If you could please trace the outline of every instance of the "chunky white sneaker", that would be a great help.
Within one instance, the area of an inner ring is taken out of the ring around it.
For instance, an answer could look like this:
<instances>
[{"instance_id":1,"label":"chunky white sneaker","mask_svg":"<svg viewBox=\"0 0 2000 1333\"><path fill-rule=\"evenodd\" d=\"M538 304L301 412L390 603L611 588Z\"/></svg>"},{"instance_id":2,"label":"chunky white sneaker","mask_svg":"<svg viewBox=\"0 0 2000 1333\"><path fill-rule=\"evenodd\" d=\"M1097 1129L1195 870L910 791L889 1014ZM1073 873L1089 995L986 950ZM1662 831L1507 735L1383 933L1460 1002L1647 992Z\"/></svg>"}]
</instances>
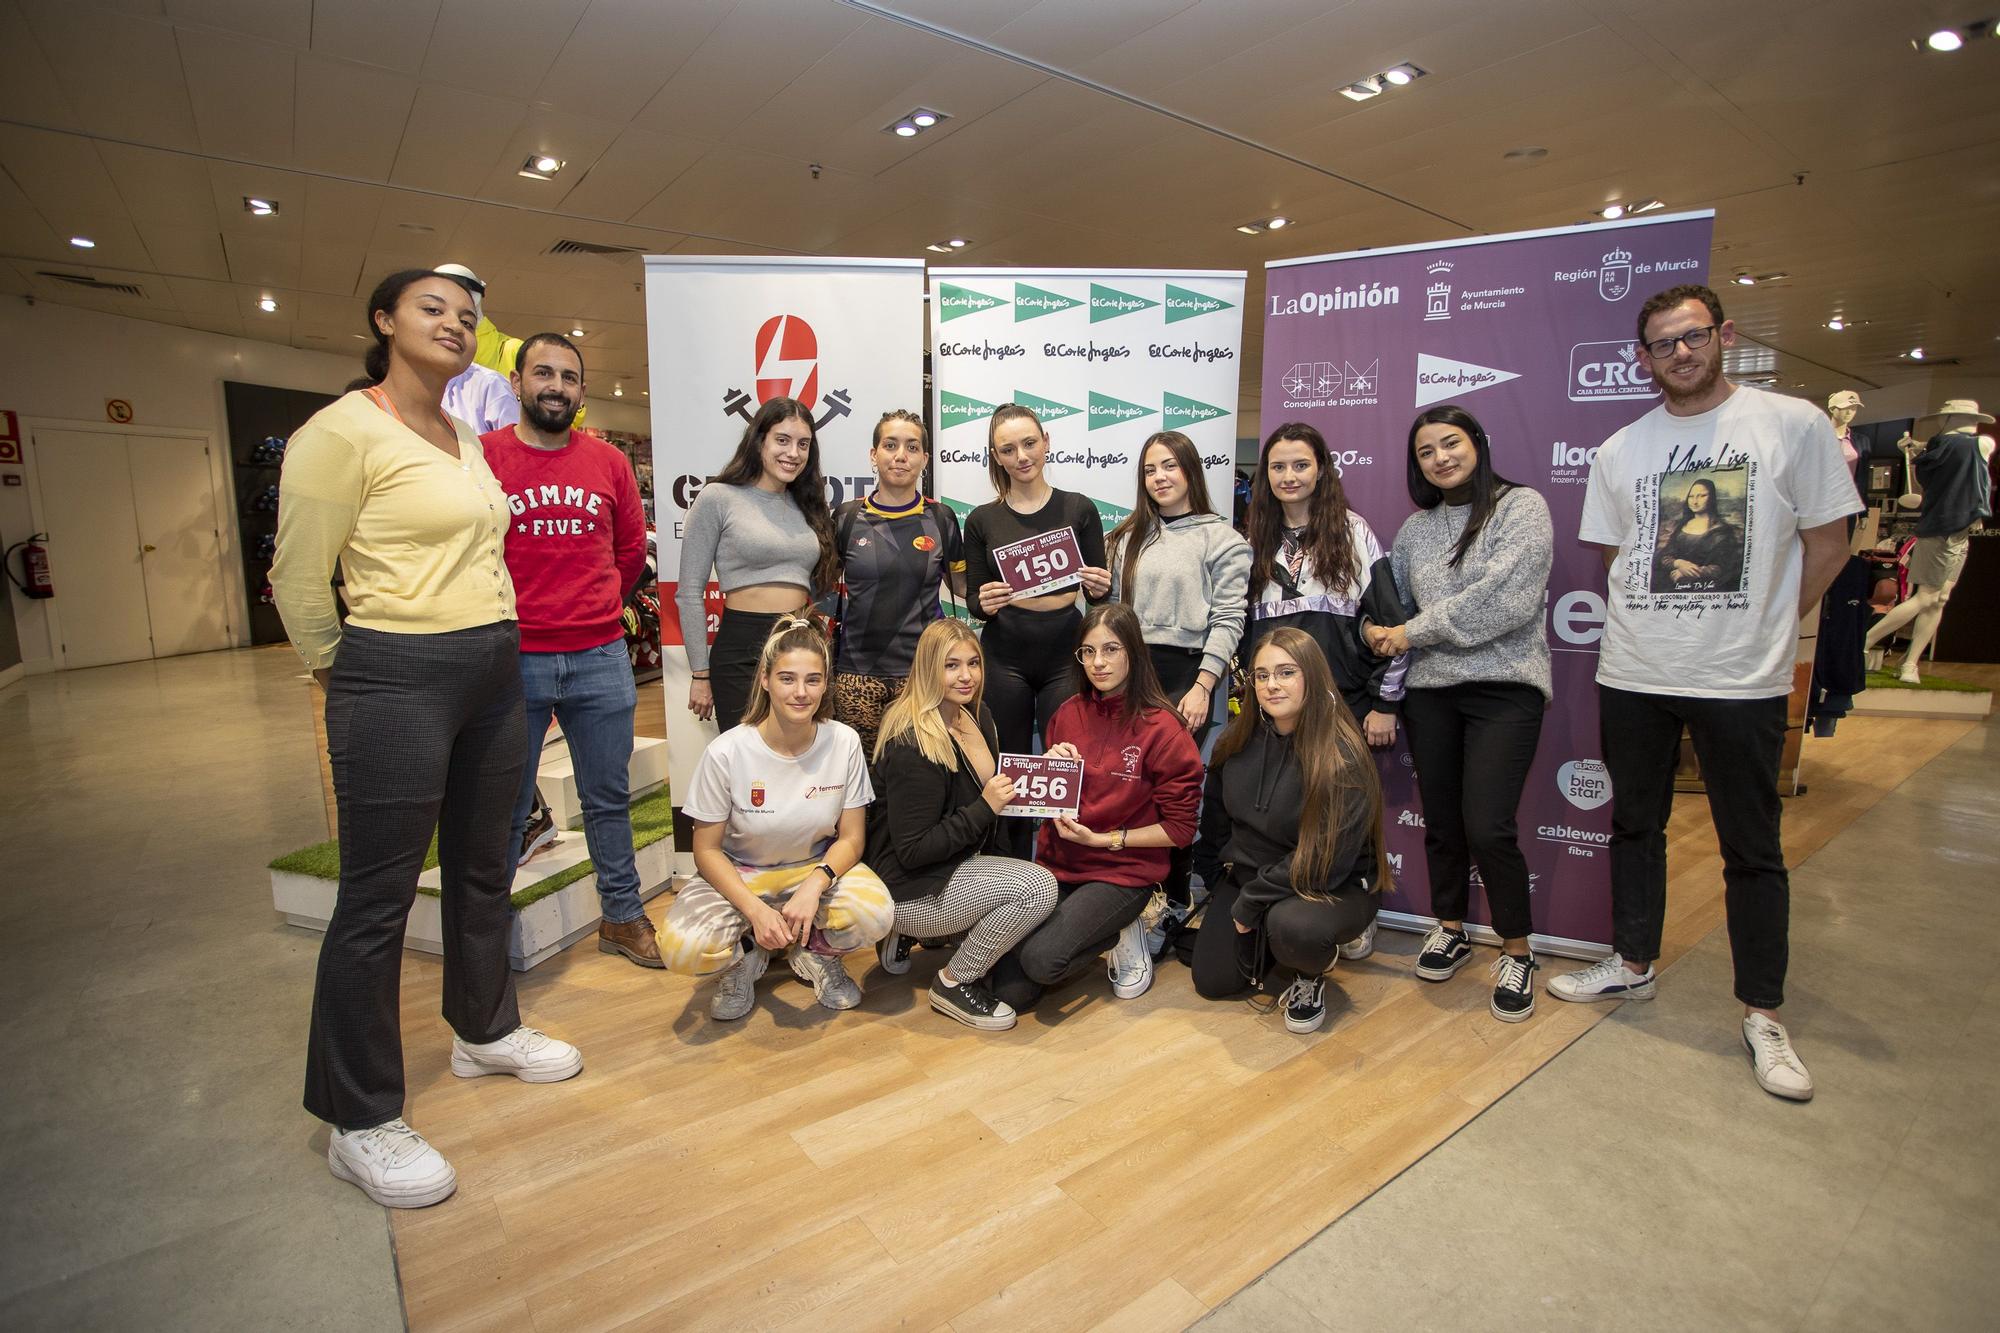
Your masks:
<instances>
[{"instance_id":1,"label":"chunky white sneaker","mask_svg":"<svg viewBox=\"0 0 2000 1333\"><path fill-rule=\"evenodd\" d=\"M1109 955L1108 972L1112 990L1119 999L1130 999L1143 995L1151 986L1154 976L1153 959L1146 946L1144 921L1140 918L1122 929Z\"/></svg>"},{"instance_id":2,"label":"chunky white sneaker","mask_svg":"<svg viewBox=\"0 0 2000 1333\"><path fill-rule=\"evenodd\" d=\"M1568 1001L1581 1002L1625 1000L1651 1000L1655 997L1656 981L1654 969L1649 965L1643 975L1633 973L1626 966L1621 956L1615 952L1587 968L1554 977L1548 983L1546 989L1554 997Z\"/></svg>"},{"instance_id":3,"label":"chunky white sneaker","mask_svg":"<svg viewBox=\"0 0 2000 1333\"><path fill-rule=\"evenodd\" d=\"M754 1006L756 982L766 973L770 957L769 951L753 945L746 948L741 958L721 974L709 1007L710 1018L721 1021L731 1021L745 1017Z\"/></svg>"},{"instance_id":4,"label":"chunky white sneaker","mask_svg":"<svg viewBox=\"0 0 2000 1333\"><path fill-rule=\"evenodd\" d=\"M1810 1101L1815 1093L1812 1078L1792 1047L1786 1030L1783 1025L1762 1014L1750 1014L1744 1020L1742 1030L1744 1044L1752 1060L1755 1079L1768 1094L1791 1100Z\"/></svg>"},{"instance_id":5,"label":"chunky white sneaker","mask_svg":"<svg viewBox=\"0 0 2000 1333\"><path fill-rule=\"evenodd\" d=\"M789 965L796 976L814 989L817 1001L822 1007L837 1011L853 1009L861 1003L862 993L847 971L840 957L821 954L795 947L788 955Z\"/></svg>"},{"instance_id":6,"label":"chunky white sneaker","mask_svg":"<svg viewBox=\"0 0 2000 1333\"><path fill-rule=\"evenodd\" d=\"M525 1082L548 1083L566 1080L582 1071L582 1058L577 1048L530 1027L520 1026L494 1042L474 1045L454 1036L451 1058L452 1073L464 1079L492 1074L510 1074Z\"/></svg>"},{"instance_id":7,"label":"chunky white sneaker","mask_svg":"<svg viewBox=\"0 0 2000 1333\"><path fill-rule=\"evenodd\" d=\"M1374 951L1378 923L1372 920L1360 936L1353 940L1339 946L1339 957L1348 961L1358 961L1368 958Z\"/></svg>"},{"instance_id":8,"label":"chunky white sneaker","mask_svg":"<svg viewBox=\"0 0 2000 1333\"><path fill-rule=\"evenodd\" d=\"M421 1208L441 1202L456 1190L455 1172L446 1159L417 1132L399 1118L369 1129L345 1132L334 1129L330 1135L327 1158L332 1175L355 1185L381 1206L395 1208Z\"/></svg>"},{"instance_id":9,"label":"chunky white sneaker","mask_svg":"<svg viewBox=\"0 0 2000 1333\"><path fill-rule=\"evenodd\" d=\"M883 971L891 975L902 975L908 973L912 965L912 955L916 942L914 938L900 933L893 929L877 943L878 962Z\"/></svg>"}]
</instances>

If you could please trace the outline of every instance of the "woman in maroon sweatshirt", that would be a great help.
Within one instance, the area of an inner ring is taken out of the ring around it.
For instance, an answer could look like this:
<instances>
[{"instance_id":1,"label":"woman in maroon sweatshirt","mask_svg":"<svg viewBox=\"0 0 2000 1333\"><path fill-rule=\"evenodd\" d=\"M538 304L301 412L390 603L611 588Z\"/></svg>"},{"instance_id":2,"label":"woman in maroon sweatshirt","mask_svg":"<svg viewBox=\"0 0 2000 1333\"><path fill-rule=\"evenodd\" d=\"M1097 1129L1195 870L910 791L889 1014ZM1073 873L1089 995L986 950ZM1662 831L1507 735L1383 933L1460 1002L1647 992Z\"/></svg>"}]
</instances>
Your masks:
<instances>
[{"instance_id":1,"label":"woman in maroon sweatshirt","mask_svg":"<svg viewBox=\"0 0 2000 1333\"><path fill-rule=\"evenodd\" d=\"M1054 912L995 967L990 978L996 995L1020 1012L1033 1006L1046 988L1060 983L1107 949L1113 993L1128 1000L1144 993L1153 980L1152 960L1144 944L1141 912L1167 873L1172 849L1189 846L1194 837L1202 780L1201 757L1185 725L1157 681L1137 617L1125 603L1094 607L1083 619L1076 651L1075 695L1059 707L1048 726L1049 756L1079 759L1084 763L1078 818L1058 818L1042 827L1035 859L1055 875L1061 894Z\"/></svg>"}]
</instances>

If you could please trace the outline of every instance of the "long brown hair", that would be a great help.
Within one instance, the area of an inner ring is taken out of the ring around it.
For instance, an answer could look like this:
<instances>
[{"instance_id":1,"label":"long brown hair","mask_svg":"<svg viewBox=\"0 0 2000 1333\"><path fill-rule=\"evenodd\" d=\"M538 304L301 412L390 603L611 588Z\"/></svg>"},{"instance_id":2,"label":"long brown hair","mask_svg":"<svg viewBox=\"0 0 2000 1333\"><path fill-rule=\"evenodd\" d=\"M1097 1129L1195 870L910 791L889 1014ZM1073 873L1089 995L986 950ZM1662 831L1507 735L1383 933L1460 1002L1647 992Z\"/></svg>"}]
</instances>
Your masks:
<instances>
[{"instance_id":1,"label":"long brown hair","mask_svg":"<svg viewBox=\"0 0 2000 1333\"><path fill-rule=\"evenodd\" d=\"M795 398L775 397L764 403L746 428L732 457L716 479L717 483L741 486L755 486L764 475L763 446L770 429L792 418L804 423L810 435L807 464L786 489L821 545L812 576L812 594L819 596L831 591L841 578L840 554L835 549L835 526L826 498L817 435L809 409Z\"/></svg>"},{"instance_id":2,"label":"long brown hair","mask_svg":"<svg viewBox=\"0 0 2000 1333\"><path fill-rule=\"evenodd\" d=\"M1134 611L1122 602L1108 602L1091 608L1084 617L1076 637L1076 647L1080 649L1085 637L1100 627L1112 633L1120 644L1129 664L1128 678L1122 692L1121 721L1130 724L1152 709L1176 710L1160 684L1144 640L1142 628ZM1088 697L1097 697L1097 691L1080 661L1075 661L1071 669L1072 693Z\"/></svg>"},{"instance_id":3,"label":"long brown hair","mask_svg":"<svg viewBox=\"0 0 2000 1333\"><path fill-rule=\"evenodd\" d=\"M1374 757L1360 728L1338 692L1326 658L1315 640L1297 628L1279 627L1259 638L1249 658L1252 665L1267 647L1286 654L1299 667L1303 677L1303 708L1290 740L1302 774L1302 798L1298 842L1290 862L1295 887L1325 884L1344 851L1338 844L1339 834L1358 807L1370 832L1374 862L1371 889L1379 893L1393 886L1383 827L1383 796ZM1218 740L1209 766L1218 767L1240 752L1265 720L1253 683L1244 692L1241 709ZM1304 887L1298 888L1303 897L1322 896Z\"/></svg>"},{"instance_id":4,"label":"long brown hair","mask_svg":"<svg viewBox=\"0 0 2000 1333\"><path fill-rule=\"evenodd\" d=\"M741 723L747 726L756 726L771 714L771 702L765 680L782 656L793 651L807 651L819 656L826 687L814 714L815 723L825 722L832 716L834 705L832 682L832 655L827 639L813 619L806 617L788 617L779 620L763 645Z\"/></svg>"},{"instance_id":5,"label":"long brown hair","mask_svg":"<svg viewBox=\"0 0 2000 1333\"><path fill-rule=\"evenodd\" d=\"M999 426L1009 419L1024 418L1033 422L1038 434L1046 441L1047 432L1039 417L1031 408L1015 403L1007 403L996 408L989 419L989 435L987 461L989 477L997 495L1004 497L1011 487L1011 476L999 463L994 451L994 436Z\"/></svg>"},{"instance_id":6,"label":"long brown hair","mask_svg":"<svg viewBox=\"0 0 2000 1333\"><path fill-rule=\"evenodd\" d=\"M979 651L980 639L964 621L949 617L931 622L920 635L903 692L887 708L880 723L874 757L878 762L890 743L908 734L925 758L949 771L957 770L957 752L941 713L944 697L943 672L946 657L955 646L969 643ZM983 670L980 686L966 710L977 721L983 696Z\"/></svg>"},{"instance_id":7,"label":"long brown hair","mask_svg":"<svg viewBox=\"0 0 2000 1333\"><path fill-rule=\"evenodd\" d=\"M1303 539L1311 571L1334 591L1362 574L1348 519L1349 509L1342 484L1323 435L1310 424L1294 422L1279 425L1263 443L1253 481L1247 523L1252 555L1249 590L1253 601L1265 585L1273 581L1284 528L1284 510L1271 487L1268 469L1269 455L1276 444L1289 441L1302 442L1311 449L1319 468Z\"/></svg>"},{"instance_id":8,"label":"long brown hair","mask_svg":"<svg viewBox=\"0 0 2000 1333\"><path fill-rule=\"evenodd\" d=\"M1121 563L1119 600L1128 603L1133 600L1139 557L1144 547L1153 539L1163 522L1145 480L1146 455L1155 444L1167 447L1188 483L1189 514L1213 514L1199 453L1188 436L1178 431L1159 431L1148 438L1138 454L1137 497L1131 512L1108 534L1106 546Z\"/></svg>"}]
</instances>

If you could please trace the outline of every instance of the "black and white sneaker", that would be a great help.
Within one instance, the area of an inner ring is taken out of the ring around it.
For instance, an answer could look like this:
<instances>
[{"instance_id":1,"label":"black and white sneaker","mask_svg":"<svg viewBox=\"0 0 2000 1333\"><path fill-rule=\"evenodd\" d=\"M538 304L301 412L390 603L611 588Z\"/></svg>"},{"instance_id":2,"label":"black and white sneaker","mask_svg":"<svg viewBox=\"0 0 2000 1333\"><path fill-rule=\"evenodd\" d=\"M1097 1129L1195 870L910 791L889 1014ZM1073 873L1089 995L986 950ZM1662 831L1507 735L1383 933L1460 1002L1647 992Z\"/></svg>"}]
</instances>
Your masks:
<instances>
[{"instance_id":1,"label":"black and white sneaker","mask_svg":"<svg viewBox=\"0 0 2000 1333\"><path fill-rule=\"evenodd\" d=\"M524 864L535 855L556 841L557 833L550 807L538 800L530 816L526 829L522 833L517 864Z\"/></svg>"},{"instance_id":2,"label":"black and white sneaker","mask_svg":"<svg viewBox=\"0 0 2000 1333\"><path fill-rule=\"evenodd\" d=\"M1311 977L1297 976L1282 995L1280 1003L1285 1015L1285 1025L1290 1032L1303 1035L1317 1031L1323 1024L1326 1013L1325 987L1326 979L1323 975Z\"/></svg>"},{"instance_id":3,"label":"black and white sneaker","mask_svg":"<svg viewBox=\"0 0 2000 1333\"><path fill-rule=\"evenodd\" d=\"M1533 975L1540 967L1532 952L1524 958L1503 952L1490 968L1496 984L1490 1004L1491 1013L1502 1022L1520 1022L1531 1016L1535 1006Z\"/></svg>"},{"instance_id":4,"label":"black and white sneaker","mask_svg":"<svg viewBox=\"0 0 2000 1333\"><path fill-rule=\"evenodd\" d=\"M1018 1013L979 982L946 984L941 973L932 980L929 990L930 1004L933 1010L965 1025L982 1031L1006 1031L1016 1026Z\"/></svg>"},{"instance_id":5,"label":"black and white sneaker","mask_svg":"<svg viewBox=\"0 0 2000 1333\"><path fill-rule=\"evenodd\" d=\"M918 942L911 936L900 933L893 929L877 943L878 961L883 971L892 975L903 975L910 971L912 956Z\"/></svg>"},{"instance_id":6,"label":"black and white sneaker","mask_svg":"<svg viewBox=\"0 0 2000 1333\"><path fill-rule=\"evenodd\" d=\"M1434 927L1425 937L1415 968L1415 975L1428 981L1441 982L1449 980L1471 959L1472 951L1468 935L1464 931L1446 928L1440 924Z\"/></svg>"}]
</instances>

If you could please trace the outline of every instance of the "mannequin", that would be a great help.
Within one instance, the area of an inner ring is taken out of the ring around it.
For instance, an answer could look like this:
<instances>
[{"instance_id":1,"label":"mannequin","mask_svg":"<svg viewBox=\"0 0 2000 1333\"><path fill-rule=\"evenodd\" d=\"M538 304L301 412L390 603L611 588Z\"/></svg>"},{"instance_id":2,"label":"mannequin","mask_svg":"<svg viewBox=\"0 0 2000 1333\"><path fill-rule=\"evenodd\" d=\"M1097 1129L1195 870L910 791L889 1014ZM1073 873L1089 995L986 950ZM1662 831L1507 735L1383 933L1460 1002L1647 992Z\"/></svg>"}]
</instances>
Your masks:
<instances>
[{"instance_id":1,"label":"mannequin","mask_svg":"<svg viewBox=\"0 0 2000 1333\"><path fill-rule=\"evenodd\" d=\"M1846 463L1851 473L1859 460L1859 452L1852 439L1852 425L1863 403L1857 391L1846 389L1834 393L1827 399L1826 410L1831 420Z\"/></svg>"},{"instance_id":2,"label":"mannequin","mask_svg":"<svg viewBox=\"0 0 2000 1333\"><path fill-rule=\"evenodd\" d=\"M1937 414L1919 421L1913 433L1897 441L1911 461L1912 488L1923 493L1915 546L1909 558L1909 581L1915 592L1885 615L1867 634L1864 646L1870 650L1904 625L1912 625L1909 648L1898 677L1909 684L1919 683L1918 664L1935 635L1946 602L1962 568L1968 546L1967 533L1990 515L1990 492L1986 483L1983 442L1975 427L1995 420L1970 399L1948 400Z\"/></svg>"}]
</instances>

